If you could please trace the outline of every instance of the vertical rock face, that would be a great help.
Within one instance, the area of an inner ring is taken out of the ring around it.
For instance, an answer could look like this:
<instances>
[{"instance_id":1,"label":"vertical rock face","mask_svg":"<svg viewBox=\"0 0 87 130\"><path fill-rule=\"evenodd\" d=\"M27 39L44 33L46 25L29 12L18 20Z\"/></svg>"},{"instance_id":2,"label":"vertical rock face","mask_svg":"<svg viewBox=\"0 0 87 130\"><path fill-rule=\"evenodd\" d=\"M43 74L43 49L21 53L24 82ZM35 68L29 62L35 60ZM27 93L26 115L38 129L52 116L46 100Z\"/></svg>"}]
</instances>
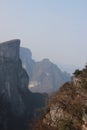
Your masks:
<instances>
[{"instance_id":1,"label":"vertical rock face","mask_svg":"<svg viewBox=\"0 0 87 130\"><path fill-rule=\"evenodd\" d=\"M0 46L0 57L5 58L9 58L14 60L18 60L19 56L19 52L20 40L16 39L18 40L13 40L1 43Z\"/></svg>"},{"instance_id":2,"label":"vertical rock face","mask_svg":"<svg viewBox=\"0 0 87 130\"><path fill-rule=\"evenodd\" d=\"M19 91L20 91L20 85L22 88L23 84L26 88L27 86L27 85L29 81L29 80L28 76L26 72L22 67L21 62L19 58L19 50L20 40L14 40L6 42L5 42L1 44L0 45L0 95L2 99L3 102L9 102L12 113L13 114L16 116L17 114L17 116L24 113L24 104L22 100L22 98ZM28 82L25 82L26 81Z\"/></svg>"},{"instance_id":3,"label":"vertical rock face","mask_svg":"<svg viewBox=\"0 0 87 130\"><path fill-rule=\"evenodd\" d=\"M36 108L44 106L44 96L40 94L35 94L31 93L28 89L29 79L28 75L24 69L23 69L21 61L19 56L20 44L20 40L12 40L0 44L0 129L5 130L12 129L17 130L17 128L14 128L13 124L14 125L19 124L20 120L24 120L27 118L28 118L34 114ZM11 125L12 123L12 127Z\"/></svg>"},{"instance_id":4,"label":"vertical rock face","mask_svg":"<svg viewBox=\"0 0 87 130\"><path fill-rule=\"evenodd\" d=\"M27 49L28 48L21 47L20 50L20 57L22 61L23 69L24 67L27 72L29 76L30 80L31 80L33 68L35 64L35 62L32 58L32 54L31 50Z\"/></svg>"}]
</instances>

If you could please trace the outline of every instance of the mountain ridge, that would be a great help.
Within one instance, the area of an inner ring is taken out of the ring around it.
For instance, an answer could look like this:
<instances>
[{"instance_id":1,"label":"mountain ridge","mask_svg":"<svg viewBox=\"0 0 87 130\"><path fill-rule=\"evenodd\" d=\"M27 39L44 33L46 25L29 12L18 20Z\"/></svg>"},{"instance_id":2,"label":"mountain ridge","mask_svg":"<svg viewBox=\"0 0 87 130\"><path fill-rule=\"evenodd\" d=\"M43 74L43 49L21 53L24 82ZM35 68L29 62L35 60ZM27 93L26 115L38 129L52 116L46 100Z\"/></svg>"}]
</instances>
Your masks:
<instances>
[{"instance_id":1,"label":"mountain ridge","mask_svg":"<svg viewBox=\"0 0 87 130\"><path fill-rule=\"evenodd\" d=\"M56 64L52 63L49 59L46 58L41 60L42 61L36 62L36 61L32 59L32 55L31 51L25 48L21 48L20 52L20 56L24 67L30 76L30 80L29 89L33 92L38 92L43 93L45 92L50 93L56 91L58 89L59 89L60 86L64 84L62 83L66 83L65 82L70 80L70 75L68 73L64 72L61 71Z\"/></svg>"}]
</instances>

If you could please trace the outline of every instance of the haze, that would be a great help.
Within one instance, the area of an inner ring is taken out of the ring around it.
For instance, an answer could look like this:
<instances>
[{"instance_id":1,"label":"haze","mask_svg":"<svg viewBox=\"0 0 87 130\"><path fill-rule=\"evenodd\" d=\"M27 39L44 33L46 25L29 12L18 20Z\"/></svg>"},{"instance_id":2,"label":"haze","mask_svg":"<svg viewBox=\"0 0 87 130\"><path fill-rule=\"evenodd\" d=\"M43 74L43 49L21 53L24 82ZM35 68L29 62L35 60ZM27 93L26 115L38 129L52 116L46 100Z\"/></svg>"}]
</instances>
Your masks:
<instances>
[{"instance_id":1,"label":"haze","mask_svg":"<svg viewBox=\"0 0 87 130\"><path fill-rule=\"evenodd\" d=\"M21 46L27 47L30 48L33 54L33 58L37 60L41 60L43 58L50 58L50 60L57 64L60 63L60 64L64 64L80 66L80 67L84 65L87 61L87 0L4 0L0 0L0 42L5 41L12 39L17 38L21 39Z\"/></svg>"}]
</instances>

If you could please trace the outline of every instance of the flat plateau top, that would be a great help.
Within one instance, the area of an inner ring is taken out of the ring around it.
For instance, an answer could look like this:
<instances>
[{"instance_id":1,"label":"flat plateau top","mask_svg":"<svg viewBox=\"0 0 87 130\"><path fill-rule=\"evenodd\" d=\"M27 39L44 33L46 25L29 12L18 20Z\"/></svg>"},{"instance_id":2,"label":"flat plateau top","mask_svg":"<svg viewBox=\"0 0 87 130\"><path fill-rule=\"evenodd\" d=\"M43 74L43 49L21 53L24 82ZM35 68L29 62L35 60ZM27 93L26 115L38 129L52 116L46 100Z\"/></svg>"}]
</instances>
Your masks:
<instances>
[{"instance_id":1,"label":"flat plateau top","mask_svg":"<svg viewBox=\"0 0 87 130\"><path fill-rule=\"evenodd\" d=\"M16 43L20 44L20 40L18 39L13 39L15 40L11 40L0 43L0 47L1 46L9 44L13 44Z\"/></svg>"}]
</instances>

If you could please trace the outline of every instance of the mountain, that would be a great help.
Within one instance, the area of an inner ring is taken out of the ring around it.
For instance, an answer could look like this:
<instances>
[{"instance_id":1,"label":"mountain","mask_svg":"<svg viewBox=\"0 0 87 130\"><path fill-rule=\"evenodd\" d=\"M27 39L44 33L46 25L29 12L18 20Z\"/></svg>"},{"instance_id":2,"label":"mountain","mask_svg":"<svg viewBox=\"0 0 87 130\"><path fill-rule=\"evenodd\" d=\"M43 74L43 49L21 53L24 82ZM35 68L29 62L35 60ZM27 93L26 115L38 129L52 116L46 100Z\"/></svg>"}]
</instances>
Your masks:
<instances>
[{"instance_id":1,"label":"mountain","mask_svg":"<svg viewBox=\"0 0 87 130\"><path fill-rule=\"evenodd\" d=\"M46 95L37 93L32 93L28 88L29 81L29 77L27 73L23 67L22 66L22 65L19 54L20 46L20 40L18 39L14 40L13 40L5 42L0 44L0 130L17 130L22 129L20 130L25 130L26 122L31 120L32 118L37 116L38 112L37 109L41 109L39 111L40 114L42 108L45 106L45 99Z\"/></svg>"},{"instance_id":2,"label":"mountain","mask_svg":"<svg viewBox=\"0 0 87 130\"><path fill-rule=\"evenodd\" d=\"M30 79L31 79L32 73L33 68L35 64L35 62L32 58L32 53L29 49L21 47L20 48L20 57L22 61L23 68L27 71L28 74Z\"/></svg>"},{"instance_id":3,"label":"mountain","mask_svg":"<svg viewBox=\"0 0 87 130\"><path fill-rule=\"evenodd\" d=\"M86 67L82 70L76 70L74 73L74 77L73 75L72 81L65 83L51 98L45 113L44 114L42 118L36 122L34 126L31 130L87 130L87 64Z\"/></svg>"},{"instance_id":4,"label":"mountain","mask_svg":"<svg viewBox=\"0 0 87 130\"><path fill-rule=\"evenodd\" d=\"M21 48L20 52L20 56L23 64L23 66L26 70L28 73L30 77L29 89L33 92L38 92L43 93L45 92L50 93L55 91L62 85L67 81L70 81L70 75L68 73L64 72L63 72L57 67L58 66L54 64L48 59L43 59L42 61L36 62L36 61L32 59L32 54L30 50L25 48Z\"/></svg>"}]
</instances>

